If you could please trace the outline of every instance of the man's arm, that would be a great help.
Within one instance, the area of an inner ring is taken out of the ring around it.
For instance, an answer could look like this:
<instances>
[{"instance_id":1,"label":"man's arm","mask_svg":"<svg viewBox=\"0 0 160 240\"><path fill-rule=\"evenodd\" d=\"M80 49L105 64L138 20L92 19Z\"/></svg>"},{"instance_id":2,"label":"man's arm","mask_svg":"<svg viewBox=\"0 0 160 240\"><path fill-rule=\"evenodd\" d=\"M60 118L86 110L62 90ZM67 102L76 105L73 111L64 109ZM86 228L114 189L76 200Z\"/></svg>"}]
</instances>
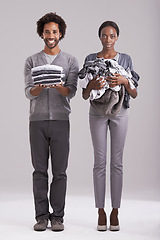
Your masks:
<instances>
[{"instance_id":1,"label":"man's arm","mask_svg":"<svg viewBox=\"0 0 160 240\"><path fill-rule=\"evenodd\" d=\"M47 87L46 85L37 85L39 86L35 86L30 89L30 92L32 96L38 96L43 90L43 89Z\"/></svg>"},{"instance_id":2,"label":"man's arm","mask_svg":"<svg viewBox=\"0 0 160 240\"><path fill-rule=\"evenodd\" d=\"M70 93L70 88L68 87L66 87L60 84L56 85L53 85L49 87L54 88L61 94L61 95L65 97L69 95Z\"/></svg>"},{"instance_id":3,"label":"man's arm","mask_svg":"<svg viewBox=\"0 0 160 240\"><path fill-rule=\"evenodd\" d=\"M24 70L25 84L25 94L28 99L31 100L37 97L38 93L37 91L38 89L39 88L34 86L31 74L31 70L33 66L31 65L33 65L31 57L30 57L26 59Z\"/></svg>"},{"instance_id":4,"label":"man's arm","mask_svg":"<svg viewBox=\"0 0 160 240\"><path fill-rule=\"evenodd\" d=\"M78 75L79 67L77 59L74 57L73 57L70 62L69 66L69 70L65 84L61 87L60 85L58 89L57 87L58 92L59 90L60 92L63 96L67 96L70 99L74 97L76 93L77 89L77 85Z\"/></svg>"}]
</instances>

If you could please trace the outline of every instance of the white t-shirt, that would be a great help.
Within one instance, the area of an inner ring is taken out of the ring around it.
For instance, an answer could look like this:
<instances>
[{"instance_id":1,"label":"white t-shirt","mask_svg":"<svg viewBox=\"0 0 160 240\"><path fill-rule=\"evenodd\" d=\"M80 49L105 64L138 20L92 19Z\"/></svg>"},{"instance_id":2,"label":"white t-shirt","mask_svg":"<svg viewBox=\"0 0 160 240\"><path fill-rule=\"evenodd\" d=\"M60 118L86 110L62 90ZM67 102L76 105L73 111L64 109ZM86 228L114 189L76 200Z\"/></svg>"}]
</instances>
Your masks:
<instances>
[{"instance_id":1,"label":"white t-shirt","mask_svg":"<svg viewBox=\"0 0 160 240\"><path fill-rule=\"evenodd\" d=\"M47 54L44 52L43 52L47 61L48 64L51 64L53 62L57 55L51 55Z\"/></svg>"}]
</instances>

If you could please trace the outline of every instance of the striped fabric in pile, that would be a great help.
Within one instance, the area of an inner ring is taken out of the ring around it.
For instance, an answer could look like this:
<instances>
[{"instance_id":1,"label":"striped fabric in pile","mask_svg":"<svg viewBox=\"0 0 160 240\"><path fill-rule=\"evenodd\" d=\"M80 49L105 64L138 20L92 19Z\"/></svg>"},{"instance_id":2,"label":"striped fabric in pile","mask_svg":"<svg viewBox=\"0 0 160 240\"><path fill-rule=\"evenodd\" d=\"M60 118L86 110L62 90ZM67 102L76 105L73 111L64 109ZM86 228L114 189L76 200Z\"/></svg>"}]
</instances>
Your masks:
<instances>
[{"instance_id":1,"label":"striped fabric in pile","mask_svg":"<svg viewBox=\"0 0 160 240\"><path fill-rule=\"evenodd\" d=\"M59 66L55 65L51 65L47 64L45 65L39 66L32 68L31 72L34 85L40 85L38 84L49 85L55 85L63 83L62 79L64 76L63 72L63 68Z\"/></svg>"}]
</instances>

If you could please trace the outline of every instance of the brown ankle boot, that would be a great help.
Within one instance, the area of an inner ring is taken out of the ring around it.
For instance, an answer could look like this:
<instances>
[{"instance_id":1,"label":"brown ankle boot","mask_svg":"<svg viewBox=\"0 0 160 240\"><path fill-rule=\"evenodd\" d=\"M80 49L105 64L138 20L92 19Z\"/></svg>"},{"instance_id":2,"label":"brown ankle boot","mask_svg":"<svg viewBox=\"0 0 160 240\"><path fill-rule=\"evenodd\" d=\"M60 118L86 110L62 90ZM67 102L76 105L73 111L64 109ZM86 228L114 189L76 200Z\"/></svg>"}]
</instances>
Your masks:
<instances>
[{"instance_id":1,"label":"brown ankle boot","mask_svg":"<svg viewBox=\"0 0 160 240\"><path fill-rule=\"evenodd\" d=\"M106 231L107 229L107 221L106 214L104 210L105 209L99 209L98 212L99 215L98 220L97 230L100 231Z\"/></svg>"},{"instance_id":2,"label":"brown ankle boot","mask_svg":"<svg viewBox=\"0 0 160 240\"><path fill-rule=\"evenodd\" d=\"M119 231L120 229L118 217L118 209L113 209L110 215L110 231Z\"/></svg>"}]
</instances>

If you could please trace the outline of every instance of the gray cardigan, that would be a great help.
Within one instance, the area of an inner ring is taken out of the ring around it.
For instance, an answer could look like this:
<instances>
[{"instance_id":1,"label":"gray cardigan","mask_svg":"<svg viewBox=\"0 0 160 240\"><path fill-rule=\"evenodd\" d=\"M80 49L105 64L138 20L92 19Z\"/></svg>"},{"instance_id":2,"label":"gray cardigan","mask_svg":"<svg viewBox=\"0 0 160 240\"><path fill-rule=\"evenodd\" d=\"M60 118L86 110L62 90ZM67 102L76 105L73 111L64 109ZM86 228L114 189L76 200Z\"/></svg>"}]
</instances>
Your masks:
<instances>
[{"instance_id":1,"label":"gray cardigan","mask_svg":"<svg viewBox=\"0 0 160 240\"><path fill-rule=\"evenodd\" d=\"M31 74L31 70L33 67L40 66L47 64L47 61L42 50L41 52L35 54L27 58L25 64L24 70L25 82L25 92L26 96L30 101L30 121L56 120L69 120L69 115L71 111L70 104L70 99L75 96L77 88L78 71L79 69L77 59L69 54L62 51L57 55L52 64L60 66L63 68L63 73L65 74L64 81L64 85L70 89L70 94L66 97L62 96L56 89L52 88L46 88L37 96L31 95L30 91L33 86L34 88L33 80Z\"/></svg>"}]
</instances>

